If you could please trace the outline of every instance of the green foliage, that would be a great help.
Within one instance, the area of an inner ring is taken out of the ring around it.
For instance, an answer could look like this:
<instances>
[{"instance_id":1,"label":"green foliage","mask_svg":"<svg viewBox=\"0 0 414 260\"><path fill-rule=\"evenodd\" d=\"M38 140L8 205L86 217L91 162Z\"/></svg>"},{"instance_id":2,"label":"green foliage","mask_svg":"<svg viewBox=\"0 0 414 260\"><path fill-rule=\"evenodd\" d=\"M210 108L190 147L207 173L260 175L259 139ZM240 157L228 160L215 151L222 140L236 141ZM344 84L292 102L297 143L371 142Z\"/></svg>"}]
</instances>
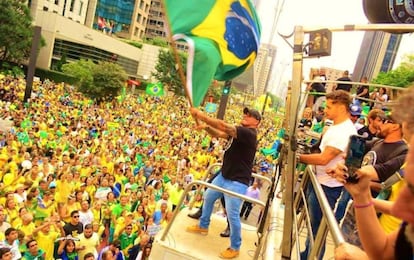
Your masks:
<instances>
[{"instance_id":1,"label":"green foliage","mask_svg":"<svg viewBox=\"0 0 414 260\"><path fill-rule=\"evenodd\" d=\"M168 45L167 41L163 38L156 37L154 38L145 40L144 42L148 44L162 47L168 47Z\"/></svg>"},{"instance_id":2,"label":"green foliage","mask_svg":"<svg viewBox=\"0 0 414 260\"><path fill-rule=\"evenodd\" d=\"M10 75L14 77L24 77L24 74L23 67L24 66L20 67L16 64L11 64L7 62L2 62L1 66L0 73L4 75Z\"/></svg>"},{"instance_id":3,"label":"green foliage","mask_svg":"<svg viewBox=\"0 0 414 260\"><path fill-rule=\"evenodd\" d=\"M178 67L175 61L174 54L169 50L164 50L160 49L158 57L158 61L155 67L156 71L155 74L153 71L152 75L168 89L178 95L184 95L184 91L182 83L177 69ZM187 54L179 52L180 63L183 65L184 74L186 70Z\"/></svg>"},{"instance_id":4,"label":"green foliage","mask_svg":"<svg viewBox=\"0 0 414 260\"><path fill-rule=\"evenodd\" d=\"M376 78L372 81L373 83L387 85L401 87L407 87L411 85L414 81L414 55L407 55L403 60L401 64L394 70L387 72L380 72Z\"/></svg>"},{"instance_id":5,"label":"green foliage","mask_svg":"<svg viewBox=\"0 0 414 260\"><path fill-rule=\"evenodd\" d=\"M9 61L20 62L28 58L30 54L33 33L32 26L32 19L30 15L30 11L27 5L27 0L0 0L0 52L0 60L5 60Z\"/></svg>"},{"instance_id":6,"label":"green foliage","mask_svg":"<svg viewBox=\"0 0 414 260\"><path fill-rule=\"evenodd\" d=\"M116 63L101 61L92 69L93 80L93 84L89 91L91 98L96 98L100 99L104 97L107 99L111 100L117 96L124 85L128 77L126 73L122 67Z\"/></svg>"},{"instance_id":7,"label":"green foliage","mask_svg":"<svg viewBox=\"0 0 414 260\"><path fill-rule=\"evenodd\" d=\"M57 62L56 66L56 70L62 72L62 67L63 65L68 63L67 60L67 56L66 52L64 52L61 57L59 61Z\"/></svg>"},{"instance_id":8,"label":"green foliage","mask_svg":"<svg viewBox=\"0 0 414 260\"><path fill-rule=\"evenodd\" d=\"M284 100L277 96L273 94L269 94L269 96L271 100L271 107L275 108L276 110L281 107L283 107L285 103Z\"/></svg>"},{"instance_id":9,"label":"green foliage","mask_svg":"<svg viewBox=\"0 0 414 260\"><path fill-rule=\"evenodd\" d=\"M117 96L127 80L127 75L122 67L115 63L102 61L96 64L89 60L80 60L76 62L63 65L62 68L64 72L71 75L77 79L78 90L88 97L99 101L103 99L111 100Z\"/></svg>"},{"instance_id":10,"label":"green foliage","mask_svg":"<svg viewBox=\"0 0 414 260\"><path fill-rule=\"evenodd\" d=\"M63 82L74 85L75 84L78 82L78 79L74 78L74 77L61 72L50 70L46 70L38 68L36 68L35 72L35 76L39 77L42 81L46 79L52 80L53 81L57 83Z\"/></svg>"},{"instance_id":11,"label":"green foliage","mask_svg":"<svg viewBox=\"0 0 414 260\"><path fill-rule=\"evenodd\" d=\"M62 71L67 74L71 75L77 79L78 79L77 85L81 88L80 90L80 91L84 93L87 93L87 91L90 85L92 85L93 79L92 72L91 74L93 67L96 65L90 60L85 60L81 59L79 61L62 65ZM81 89L85 88L84 92Z\"/></svg>"},{"instance_id":12,"label":"green foliage","mask_svg":"<svg viewBox=\"0 0 414 260\"><path fill-rule=\"evenodd\" d=\"M131 40L124 40L124 42L129 44L137 48L142 49L143 43Z\"/></svg>"}]
</instances>

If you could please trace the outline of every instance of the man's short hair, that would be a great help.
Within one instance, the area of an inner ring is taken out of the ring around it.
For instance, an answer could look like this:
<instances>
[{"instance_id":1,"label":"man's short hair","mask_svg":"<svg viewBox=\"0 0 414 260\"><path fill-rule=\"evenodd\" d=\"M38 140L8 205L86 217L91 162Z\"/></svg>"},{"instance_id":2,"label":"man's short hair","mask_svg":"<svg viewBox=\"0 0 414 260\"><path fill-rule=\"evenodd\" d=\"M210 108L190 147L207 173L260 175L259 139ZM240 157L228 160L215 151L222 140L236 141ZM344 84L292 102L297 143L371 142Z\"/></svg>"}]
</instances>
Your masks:
<instances>
[{"instance_id":1,"label":"man's short hair","mask_svg":"<svg viewBox=\"0 0 414 260\"><path fill-rule=\"evenodd\" d=\"M26 244L27 249L31 248L30 247L30 244L33 242L38 242L34 239L31 239L27 241Z\"/></svg>"},{"instance_id":2,"label":"man's short hair","mask_svg":"<svg viewBox=\"0 0 414 260\"><path fill-rule=\"evenodd\" d=\"M5 234L6 238L8 236L13 232L18 230L12 227L11 227L7 229L6 229Z\"/></svg>"},{"instance_id":3,"label":"man's short hair","mask_svg":"<svg viewBox=\"0 0 414 260\"><path fill-rule=\"evenodd\" d=\"M375 120L375 119L379 117L379 118L384 119L385 117L385 112L383 110L379 109L373 109L368 113L367 118Z\"/></svg>"},{"instance_id":4,"label":"man's short hair","mask_svg":"<svg viewBox=\"0 0 414 260\"><path fill-rule=\"evenodd\" d=\"M7 247L0 247L0 258L1 258L7 253L11 252L11 248Z\"/></svg>"},{"instance_id":5,"label":"man's short hair","mask_svg":"<svg viewBox=\"0 0 414 260\"><path fill-rule=\"evenodd\" d=\"M120 248L121 245L120 240L116 239L118 240L115 240L110 244L116 248Z\"/></svg>"},{"instance_id":6,"label":"man's short hair","mask_svg":"<svg viewBox=\"0 0 414 260\"><path fill-rule=\"evenodd\" d=\"M79 212L78 210L73 210L70 215L72 217L76 214L80 213Z\"/></svg>"},{"instance_id":7,"label":"man's short hair","mask_svg":"<svg viewBox=\"0 0 414 260\"><path fill-rule=\"evenodd\" d=\"M95 259L94 254L90 252L89 252L84 255L84 259L82 260L89 260L89 258Z\"/></svg>"},{"instance_id":8,"label":"man's short hair","mask_svg":"<svg viewBox=\"0 0 414 260\"><path fill-rule=\"evenodd\" d=\"M90 224L86 224L84 227L84 229L93 229L93 225L89 223Z\"/></svg>"},{"instance_id":9,"label":"man's short hair","mask_svg":"<svg viewBox=\"0 0 414 260\"><path fill-rule=\"evenodd\" d=\"M341 104L345 106L348 111L351 103L351 97L349 93L349 92L342 90L336 90L327 94L326 97L327 100L331 100L333 104Z\"/></svg>"}]
</instances>

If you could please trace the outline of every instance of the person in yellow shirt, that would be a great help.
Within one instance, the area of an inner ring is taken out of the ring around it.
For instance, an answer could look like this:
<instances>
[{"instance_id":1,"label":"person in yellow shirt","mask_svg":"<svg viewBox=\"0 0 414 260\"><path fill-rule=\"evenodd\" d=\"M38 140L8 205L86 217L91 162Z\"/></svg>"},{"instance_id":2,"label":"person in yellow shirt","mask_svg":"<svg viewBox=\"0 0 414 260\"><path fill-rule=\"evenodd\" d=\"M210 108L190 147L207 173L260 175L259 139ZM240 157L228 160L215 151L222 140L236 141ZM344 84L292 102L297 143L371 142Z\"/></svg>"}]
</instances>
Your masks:
<instances>
[{"instance_id":1,"label":"person in yellow shirt","mask_svg":"<svg viewBox=\"0 0 414 260\"><path fill-rule=\"evenodd\" d=\"M67 199L67 203L65 203L65 211L64 209L65 214L61 215L62 219L67 223L70 222L71 218L70 213L76 210L80 210L81 207L79 202L77 202L75 196L71 194L72 195L69 195Z\"/></svg>"},{"instance_id":2,"label":"person in yellow shirt","mask_svg":"<svg viewBox=\"0 0 414 260\"><path fill-rule=\"evenodd\" d=\"M54 243L57 238L64 235L65 234L61 225L60 221L55 220L51 218L49 218L43 224L38 227L33 231L33 235L36 240L38 243L39 248L41 248L45 251L46 255L46 256L45 260L53 260L54 258ZM59 232L53 231L51 228L52 225L55 225L55 228L61 232Z\"/></svg>"},{"instance_id":3,"label":"person in yellow shirt","mask_svg":"<svg viewBox=\"0 0 414 260\"><path fill-rule=\"evenodd\" d=\"M76 242L78 250L79 258L79 259L83 259L86 254L90 252L94 254L95 256L99 254L98 253L97 249L99 245L99 237L97 233L93 232L93 226L92 224L89 224L85 225L83 233L78 236L79 240L80 241Z\"/></svg>"},{"instance_id":4,"label":"person in yellow shirt","mask_svg":"<svg viewBox=\"0 0 414 260\"><path fill-rule=\"evenodd\" d=\"M48 190L46 190L43 194L42 198L38 204L37 209L37 214L39 214L35 217L40 221L41 221L48 217L52 216L53 213L57 212L57 206L53 198L53 194Z\"/></svg>"},{"instance_id":5,"label":"person in yellow shirt","mask_svg":"<svg viewBox=\"0 0 414 260\"><path fill-rule=\"evenodd\" d=\"M18 217L11 223L13 227L17 227L16 226L21 224L22 222L22 216L26 214L27 213L29 213L27 209L25 207L21 207L18 211Z\"/></svg>"},{"instance_id":6,"label":"person in yellow shirt","mask_svg":"<svg viewBox=\"0 0 414 260\"><path fill-rule=\"evenodd\" d=\"M16 225L16 229L23 231L23 232L25 235L25 240L27 241L33 238L32 236L34 231L36 227L33 221L33 216L31 213L27 213L21 216L21 223Z\"/></svg>"},{"instance_id":7,"label":"person in yellow shirt","mask_svg":"<svg viewBox=\"0 0 414 260\"><path fill-rule=\"evenodd\" d=\"M16 204L16 203L13 197L13 193L10 193L7 195L6 194L6 199L4 211L7 216L7 220L9 223L13 223L13 222L17 217L18 219L18 210ZM11 198L10 195L10 194L11 194Z\"/></svg>"}]
</instances>

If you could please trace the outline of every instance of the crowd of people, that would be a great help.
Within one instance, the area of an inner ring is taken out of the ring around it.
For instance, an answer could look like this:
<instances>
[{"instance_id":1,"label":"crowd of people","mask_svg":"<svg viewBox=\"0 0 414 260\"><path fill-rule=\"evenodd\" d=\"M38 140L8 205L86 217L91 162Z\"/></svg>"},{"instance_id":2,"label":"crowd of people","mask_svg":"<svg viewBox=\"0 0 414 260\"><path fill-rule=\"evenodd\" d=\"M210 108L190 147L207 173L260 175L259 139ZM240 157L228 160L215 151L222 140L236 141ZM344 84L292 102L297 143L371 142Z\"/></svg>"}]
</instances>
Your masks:
<instances>
[{"instance_id":1,"label":"crowd of people","mask_svg":"<svg viewBox=\"0 0 414 260\"><path fill-rule=\"evenodd\" d=\"M192 180L204 177L208 166L220 161L225 148L225 141L193 130L196 121L191 117L186 100L175 96L153 97L145 94L129 95L123 100L114 100L97 104L78 93L73 87L61 83L57 84L50 81L35 82L29 104L22 104L25 80L3 76L0 80L0 89L7 94L12 90L17 98L0 100L0 178L0 259L13 259L149 259L153 237L171 220L172 212L177 207L184 188ZM262 120L261 127L258 131L259 147L266 147L274 141L275 136L268 134L262 138L263 133L273 125L270 114L267 120ZM242 114L242 106L230 104L226 116L228 122L236 124ZM187 197L184 207L194 199L201 201L200 193Z\"/></svg>"},{"instance_id":2,"label":"crowd of people","mask_svg":"<svg viewBox=\"0 0 414 260\"><path fill-rule=\"evenodd\" d=\"M410 161L406 161L412 130L413 114L406 109L412 106L414 94L413 87L404 92L400 92L400 98L396 101L394 106L387 103L389 99L385 88L381 88L370 93L368 86L362 85L354 89L352 84L345 83L351 81L346 70L338 83L331 92L325 95L314 96L309 98L300 123L301 128L313 130L321 134L319 141L309 138L314 146L308 154L298 154L297 158L300 163L315 165L316 176L325 194L336 219L341 226L344 237L348 243L338 248L335 255L340 259L412 259L411 247L406 245L413 241L409 236L405 239L401 232L401 225L410 227L412 216L396 211L392 205L398 200L407 188L407 183L402 179L409 174L406 170ZM364 156L361 167L354 172L343 164L343 159L348 151L350 137L357 135L365 139L364 146L360 152ZM308 185L306 192L306 197L313 237L315 237L322 219L322 213L312 185ZM310 249L310 235L308 235L304 249L301 253L300 259L308 259ZM398 242L394 239L398 236L399 240L404 240L403 251L393 250L399 247ZM323 85L319 83L311 83L308 90L319 88ZM323 259L324 251L324 245L318 258ZM377 234L373 243L371 234ZM350 174L355 174L354 179L350 179ZM360 81L366 83L368 79L364 78ZM369 211L370 215L361 215ZM323 97L323 102L316 102ZM311 85L318 84L316 88ZM359 249L364 248L366 252ZM349 203L353 198L353 203ZM390 240L393 244L388 244Z\"/></svg>"}]
</instances>

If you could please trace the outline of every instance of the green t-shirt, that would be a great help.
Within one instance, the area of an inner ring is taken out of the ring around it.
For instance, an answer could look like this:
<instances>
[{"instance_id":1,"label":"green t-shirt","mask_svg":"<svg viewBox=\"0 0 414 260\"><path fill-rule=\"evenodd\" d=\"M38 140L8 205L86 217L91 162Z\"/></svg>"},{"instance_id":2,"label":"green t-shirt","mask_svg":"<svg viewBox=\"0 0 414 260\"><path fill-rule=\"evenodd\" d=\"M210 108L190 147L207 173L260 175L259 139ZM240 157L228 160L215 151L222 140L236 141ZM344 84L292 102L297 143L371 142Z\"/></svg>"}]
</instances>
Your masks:
<instances>
[{"instance_id":1,"label":"green t-shirt","mask_svg":"<svg viewBox=\"0 0 414 260\"><path fill-rule=\"evenodd\" d=\"M45 252L41 249L39 249L37 253L38 254L34 256L32 255L31 255L29 251L26 251L22 259L27 260L45 260Z\"/></svg>"}]
</instances>

